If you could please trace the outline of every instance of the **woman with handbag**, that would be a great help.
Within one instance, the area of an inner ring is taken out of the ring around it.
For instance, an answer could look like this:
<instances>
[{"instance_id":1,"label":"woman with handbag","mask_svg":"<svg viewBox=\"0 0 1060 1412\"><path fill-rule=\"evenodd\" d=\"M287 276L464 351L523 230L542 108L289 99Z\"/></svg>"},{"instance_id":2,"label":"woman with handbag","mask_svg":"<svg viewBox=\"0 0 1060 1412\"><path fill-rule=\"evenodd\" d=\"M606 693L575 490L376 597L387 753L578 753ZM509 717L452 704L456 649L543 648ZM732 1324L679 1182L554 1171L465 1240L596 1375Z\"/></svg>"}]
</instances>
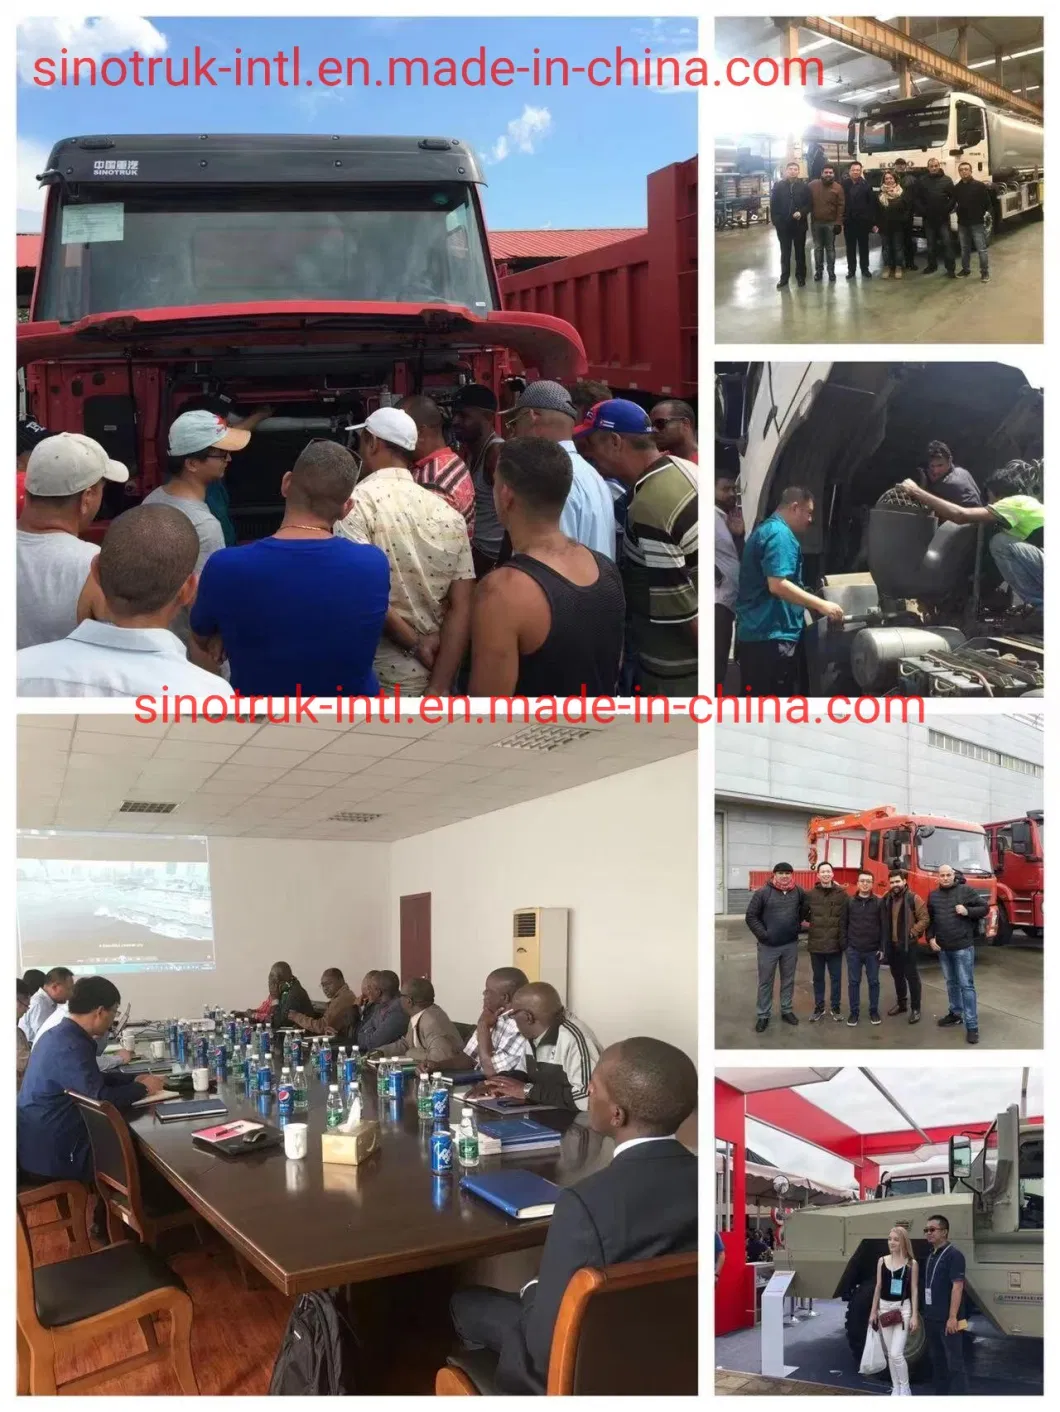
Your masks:
<instances>
[{"instance_id":1,"label":"woman with handbag","mask_svg":"<svg viewBox=\"0 0 1060 1412\"><path fill-rule=\"evenodd\" d=\"M869 1321L872 1328L878 1330L885 1349L892 1383L892 1396L910 1396L911 1390L904 1351L908 1332L915 1332L919 1324L919 1287L918 1270L908 1231L903 1227L895 1226L888 1234L888 1253L878 1261L875 1291Z\"/></svg>"}]
</instances>

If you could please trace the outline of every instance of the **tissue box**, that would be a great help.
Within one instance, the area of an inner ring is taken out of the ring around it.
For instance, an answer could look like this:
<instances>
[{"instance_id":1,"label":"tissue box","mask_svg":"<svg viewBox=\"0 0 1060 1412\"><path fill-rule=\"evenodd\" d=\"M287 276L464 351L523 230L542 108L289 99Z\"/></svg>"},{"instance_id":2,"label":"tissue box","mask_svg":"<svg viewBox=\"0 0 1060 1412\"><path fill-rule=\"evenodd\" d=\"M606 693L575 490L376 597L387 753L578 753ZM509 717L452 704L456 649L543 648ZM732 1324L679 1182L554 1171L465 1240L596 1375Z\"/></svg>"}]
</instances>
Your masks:
<instances>
[{"instance_id":1,"label":"tissue box","mask_svg":"<svg viewBox=\"0 0 1060 1412\"><path fill-rule=\"evenodd\" d=\"M351 1132L326 1131L322 1136L322 1162L346 1165L356 1165L368 1158L377 1148L379 1140L379 1124L374 1121L362 1121Z\"/></svg>"}]
</instances>

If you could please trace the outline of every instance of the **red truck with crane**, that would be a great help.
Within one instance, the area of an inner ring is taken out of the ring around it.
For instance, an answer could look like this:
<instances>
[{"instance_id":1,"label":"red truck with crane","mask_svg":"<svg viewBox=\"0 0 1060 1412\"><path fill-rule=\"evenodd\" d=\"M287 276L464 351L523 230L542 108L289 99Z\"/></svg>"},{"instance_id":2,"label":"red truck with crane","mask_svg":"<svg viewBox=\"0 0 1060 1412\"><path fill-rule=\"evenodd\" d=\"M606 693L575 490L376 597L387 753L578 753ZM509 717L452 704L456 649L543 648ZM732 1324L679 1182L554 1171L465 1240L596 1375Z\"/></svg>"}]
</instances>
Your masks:
<instances>
[{"instance_id":1,"label":"red truck with crane","mask_svg":"<svg viewBox=\"0 0 1060 1412\"><path fill-rule=\"evenodd\" d=\"M1030 937L1041 938L1044 934L1044 810L1029 810L1023 817L985 824L987 846L997 882L998 906L997 944L1006 944L1017 927Z\"/></svg>"}]
</instances>

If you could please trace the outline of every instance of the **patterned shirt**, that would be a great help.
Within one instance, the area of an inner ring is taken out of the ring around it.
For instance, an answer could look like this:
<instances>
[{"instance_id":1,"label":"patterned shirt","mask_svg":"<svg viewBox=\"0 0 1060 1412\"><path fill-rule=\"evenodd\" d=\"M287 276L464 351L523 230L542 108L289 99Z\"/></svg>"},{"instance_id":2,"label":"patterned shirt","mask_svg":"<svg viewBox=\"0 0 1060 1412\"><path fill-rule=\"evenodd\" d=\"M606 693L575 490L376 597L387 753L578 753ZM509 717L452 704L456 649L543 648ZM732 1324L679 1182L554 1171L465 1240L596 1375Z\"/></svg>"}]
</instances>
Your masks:
<instances>
[{"instance_id":1,"label":"patterned shirt","mask_svg":"<svg viewBox=\"0 0 1060 1412\"><path fill-rule=\"evenodd\" d=\"M666 455L655 462L635 485L629 499L621 560L631 641L638 660L637 683L645 694L692 696L698 691L698 651L696 637L688 630L698 616L698 484L692 463Z\"/></svg>"},{"instance_id":2,"label":"patterned shirt","mask_svg":"<svg viewBox=\"0 0 1060 1412\"><path fill-rule=\"evenodd\" d=\"M451 506L461 514L465 521L469 538L473 541L476 521L475 488L470 474L463 460L450 448L445 446L414 463L412 475L418 485L441 494Z\"/></svg>"},{"instance_id":3,"label":"patterned shirt","mask_svg":"<svg viewBox=\"0 0 1060 1412\"><path fill-rule=\"evenodd\" d=\"M467 529L463 518L442 496L417 485L409 469L390 466L370 474L355 489L350 513L335 526L335 532L357 542L374 544L386 553L391 569L390 605L416 633L423 635L439 632L445 617L448 591L454 581L474 580L475 575ZM430 676L429 670L384 635L380 642L374 665L382 689L392 689L396 684L409 695L422 695Z\"/></svg>"},{"instance_id":4,"label":"patterned shirt","mask_svg":"<svg viewBox=\"0 0 1060 1412\"><path fill-rule=\"evenodd\" d=\"M522 1036L512 1015L501 1015L491 1030L491 1056L494 1069L498 1074L520 1069L525 1072L525 1061L531 1050L530 1042ZM477 1057L479 1048L477 1033L473 1033L464 1047L464 1053L473 1058Z\"/></svg>"}]
</instances>

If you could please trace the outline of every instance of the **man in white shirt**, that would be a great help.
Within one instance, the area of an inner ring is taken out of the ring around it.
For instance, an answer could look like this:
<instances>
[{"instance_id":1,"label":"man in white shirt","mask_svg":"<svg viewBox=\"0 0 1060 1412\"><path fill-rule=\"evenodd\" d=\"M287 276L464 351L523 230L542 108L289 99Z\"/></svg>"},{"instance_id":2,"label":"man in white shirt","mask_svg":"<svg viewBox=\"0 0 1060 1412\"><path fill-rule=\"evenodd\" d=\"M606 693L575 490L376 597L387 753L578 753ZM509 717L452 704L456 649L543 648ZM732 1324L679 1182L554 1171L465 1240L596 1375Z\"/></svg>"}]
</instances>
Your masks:
<instances>
[{"instance_id":1,"label":"man in white shirt","mask_svg":"<svg viewBox=\"0 0 1060 1412\"><path fill-rule=\"evenodd\" d=\"M102 446L87 436L63 432L44 439L31 452L26 469L25 502L16 533L17 648L63 639L76 627L78 603L99 547L78 537L96 517L101 506L105 482L126 483L130 474L123 464L110 460Z\"/></svg>"},{"instance_id":2,"label":"man in white shirt","mask_svg":"<svg viewBox=\"0 0 1060 1412\"><path fill-rule=\"evenodd\" d=\"M163 505L143 506L125 512L113 522L89 571L106 607L106 621L85 620L63 640L25 648L16 654L17 692L20 696L57 697L148 697L190 695L198 699L229 694L231 688L220 678L189 663L179 639L168 629L176 614L193 600L198 582L194 571L200 543L192 525L178 510Z\"/></svg>"},{"instance_id":3,"label":"man in white shirt","mask_svg":"<svg viewBox=\"0 0 1060 1412\"><path fill-rule=\"evenodd\" d=\"M513 999L517 992L528 984L526 975L519 968L505 967L491 972L486 979L482 997L483 1007L475 1031L464 1047L464 1053L472 1059L487 1078L514 1070L523 1070L531 1049L529 1041L522 1035L511 1011Z\"/></svg>"},{"instance_id":4,"label":"man in white shirt","mask_svg":"<svg viewBox=\"0 0 1060 1412\"><path fill-rule=\"evenodd\" d=\"M723 686L729 663L739 585L740 561L744 539L744 523L738 505L737 479L728 470L715 470L715 653L714 676L711 686L712 693Z\"/></svg>"},{"instance_id":5,"label":"man in white shirt","mask_svg":"<svg viewBox=\"0 0 1060 1412\"><path fill-rule=\"evenodd\" d=\"M54 967L46 974L43 984L31 998L27 1009L18 1022L18 1026L32 1045L53 1014L69 1000L74 984L73 972L66 967Z\"/></svg>"}]
</instances>

